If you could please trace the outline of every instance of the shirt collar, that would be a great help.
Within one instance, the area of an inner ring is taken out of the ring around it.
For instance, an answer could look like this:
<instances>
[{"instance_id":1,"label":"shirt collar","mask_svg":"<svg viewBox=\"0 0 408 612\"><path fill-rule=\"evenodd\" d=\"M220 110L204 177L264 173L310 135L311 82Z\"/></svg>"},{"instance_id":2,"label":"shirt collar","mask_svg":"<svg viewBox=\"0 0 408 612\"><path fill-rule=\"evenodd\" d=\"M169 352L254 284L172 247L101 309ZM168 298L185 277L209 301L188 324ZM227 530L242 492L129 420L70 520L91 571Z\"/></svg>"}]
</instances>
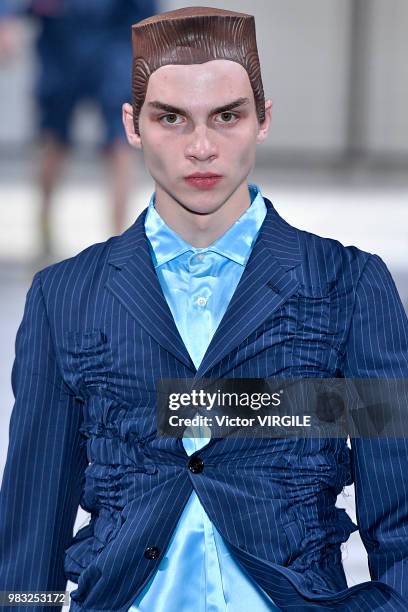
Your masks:
<instances>
[{"instance_id":1,"label":"shirt collar","mask_svg":"<svg viewBox=\"0 0 408 612\"><path fill-rule=\"evenodd\" d=\"M145 231L150 244L155 268L188 251L195 253L206 251L213 251L230 259L241 265L245 265L264 219L266 215L266 206L259 187L255 184L248 184L251 200L251 204L226 232L209 246L200 248L192 246L166 224L154 206L155 200L155 191L151 196L145 220Z\"/></svg>"}]
</instances>

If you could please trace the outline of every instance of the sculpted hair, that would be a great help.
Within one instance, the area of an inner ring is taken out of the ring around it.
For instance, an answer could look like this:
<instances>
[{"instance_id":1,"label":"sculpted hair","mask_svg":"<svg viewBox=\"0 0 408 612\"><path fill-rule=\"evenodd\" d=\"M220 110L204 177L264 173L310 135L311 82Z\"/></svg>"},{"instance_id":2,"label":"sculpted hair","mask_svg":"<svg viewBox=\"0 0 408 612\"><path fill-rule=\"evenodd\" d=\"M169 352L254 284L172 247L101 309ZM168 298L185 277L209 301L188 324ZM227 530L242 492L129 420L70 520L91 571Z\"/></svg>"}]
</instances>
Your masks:
<instances>
[{"instance_id":1,"label":"sculpted hair","mask_svg":"<svg viewBox=\"0 0 408 612\"><path fill-rule=\"evenodd\" d=\"M145 99L149 77L156 69L169 64L198 64L217 59L225 59L240 63L247 71L254 95L256 110L259 122L263 122L265 118L264 93L256 40L255 21L252 15L209 7L188 7L159 14L143 20L132 26L133 65L132 70L132 101L135 132L139 135L139 114Z\"/></svg>"}]
</instances>

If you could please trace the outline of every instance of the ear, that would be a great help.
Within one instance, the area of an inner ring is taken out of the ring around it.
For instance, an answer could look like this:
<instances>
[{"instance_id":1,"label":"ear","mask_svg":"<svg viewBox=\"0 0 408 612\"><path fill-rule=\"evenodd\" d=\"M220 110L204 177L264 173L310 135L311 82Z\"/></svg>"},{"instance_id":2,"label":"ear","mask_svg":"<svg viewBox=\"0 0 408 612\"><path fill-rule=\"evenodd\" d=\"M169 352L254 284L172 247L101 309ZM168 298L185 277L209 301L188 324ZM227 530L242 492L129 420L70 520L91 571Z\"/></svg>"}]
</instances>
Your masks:
<instances>
[{"instance_id":1,"label":"ear","mask_svg":"<svg viewBox=\"0 0 408 612\"><path fill-rule=\"evenodd\" d=\"M122 107L122 119L128 142L133 147L140 149L142 149L141 137L135 133L133 118L133 110L132 105L128 103L124 103Z\"/></svg>"},{"instance_id":2,"label":"ear","mask_svg":"<svg viewBox=\"0 0 408 612\"><path fill-rule=\"evenodd\" d=\"M267 137L271 121L272 115L272 102L269 98L265 102L265 117L263 122L259 124L259 130L256 138L256 142L259 143L263 142Z\"/></svg>"}]
</instances>

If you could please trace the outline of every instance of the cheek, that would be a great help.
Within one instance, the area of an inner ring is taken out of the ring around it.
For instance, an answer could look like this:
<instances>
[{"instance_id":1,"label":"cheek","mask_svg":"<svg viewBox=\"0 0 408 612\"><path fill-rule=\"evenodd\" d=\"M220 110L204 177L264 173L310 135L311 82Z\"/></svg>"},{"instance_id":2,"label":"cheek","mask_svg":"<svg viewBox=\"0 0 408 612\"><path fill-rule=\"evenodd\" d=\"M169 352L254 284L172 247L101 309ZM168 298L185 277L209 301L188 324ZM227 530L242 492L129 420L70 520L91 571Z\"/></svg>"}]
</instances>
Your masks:
<instances>
[{"instance_id":1,"label":"cheek","mask_svg":"<svg viewBox=\"0 0 408 612\"><path fill-rule=\"evenodd\" d=\"M234 133L233 137L225 141L225 147L224 151L228 152L229 159L239 164L251 162L253 160L256 148L256 133L253 126L248 123L243 129Z\"/></svg>"},{"instance_id":2,"label":"cheek","mask_svg":"<svg viewBox=\"0 0 408 612\"><path fill-rule=\"evenodd\" d=\"M174 139L172 143L169 139L161 137L160 140L149 140L149 142L144 145L144 154L146 165L150 168L160 172L168 172L174 165L177 157L174 144Z\"/></svg>"},{"instance_id":3,"label":"cheek","mask_svg":"<svg viewBox=\"0 0 408 612\"><path fill-rule=\"evenodd\" d=\"M253 140L246 140L236 144L231 150L231 160L234 159L236 164L242 167L246 167L252 164L254 160L255 156L255 145Z\"/></svg>"}]
</instances>

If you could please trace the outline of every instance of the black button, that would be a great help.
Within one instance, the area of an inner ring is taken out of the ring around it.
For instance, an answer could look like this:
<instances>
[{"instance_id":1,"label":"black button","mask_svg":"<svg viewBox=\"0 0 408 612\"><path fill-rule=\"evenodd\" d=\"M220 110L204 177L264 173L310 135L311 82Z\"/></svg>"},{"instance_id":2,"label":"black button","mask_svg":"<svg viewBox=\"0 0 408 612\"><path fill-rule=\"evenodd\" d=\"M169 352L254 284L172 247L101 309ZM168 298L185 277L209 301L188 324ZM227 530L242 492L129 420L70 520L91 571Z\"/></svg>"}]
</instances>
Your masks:
<instances>
[{"instance_id":1,"label":"black button","mask_svg":"<svg viewBox=\"0 0 408 612\"><path fill-rule=\"evenodd\" d=\"M152 547L147 547L144 552L144 556L149 559L156 559L159 557L160 553L160 549L155 546L150 546Z\"/></svg>"},{"instance_id":2,"label":"black button","mask_svg":"<svg viewBox=\"0 0 408 612\"><path fill-rule=\"evenodd\" d=\"M320 421L331 423L338 421L342 418L346 410L343 398L338 394L334 392L321 392L317 393L316 404L316 413Z\"/></svg>"},{"instance_id":3,"label":"black button","mask_svg":"<svg viewBox=\"0 0 408 612\"><path fill-rule=\"evenodd\" d=\"M198 473L202 472L204 468L204 464L203 460L199 457L198 456L194 456L189 460L188 464L188 468L194 473Z\"/></svg>"}]
</instances>

